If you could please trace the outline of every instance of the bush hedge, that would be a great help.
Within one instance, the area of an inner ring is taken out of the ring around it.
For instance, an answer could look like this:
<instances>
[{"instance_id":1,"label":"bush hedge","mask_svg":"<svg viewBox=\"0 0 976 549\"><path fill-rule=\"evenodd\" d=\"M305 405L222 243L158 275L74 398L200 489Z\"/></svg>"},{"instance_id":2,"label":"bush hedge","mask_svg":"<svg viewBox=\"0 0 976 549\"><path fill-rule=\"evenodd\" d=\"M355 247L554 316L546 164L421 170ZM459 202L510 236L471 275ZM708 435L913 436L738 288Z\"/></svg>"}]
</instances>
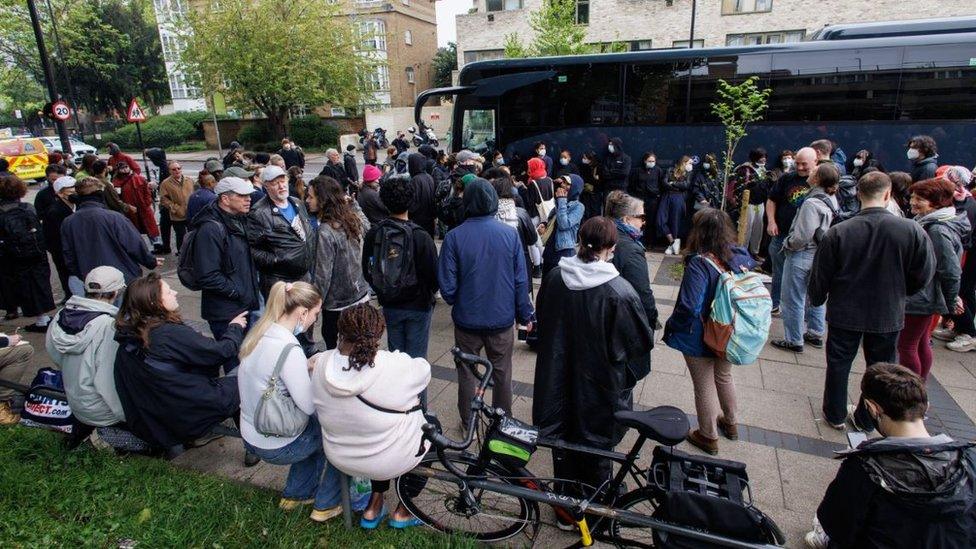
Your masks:
<instances>
[{"instance_id":1,"label":"bush hedge","mask_svg":"<svg viewBox=\"0 0 976 549\"><path fill-rule=\"evenodd\" d=\"M318 148L330 146L335 146L338 142L339 134L338 129L326 123L318 115L309 115L293 118L290 123L290 133L289 137L300 146L305 147L314 147Z\"/></svg>"},{"instance_id":2,"label":"bush hedge","mask_svg":"<svg viewBox=\"0 0 976 549\"><path fill-rule=\"evenodd\" d=\"M270 127L266 121L256 121L240 129L235 140L239 142L245 147L250 149L257 145L272 141L273 137Z\"/></svg>"},{"instance_id":3,"label":"bush hedge","mask_svg":"<svg viewBox=\"0 0 976 549\"><path fill-rule=\"evenodd\" d=\"M142 126L143 145L147 148L152 147L160 147L165 148L175 146L193 138L197 135L193 124L181 116L172 115L150 117ZM102 142L114 142L124 149L138 149L138 138L135 124L128 124L115 131L103 134Z\"/></svg>"}]
</instances>

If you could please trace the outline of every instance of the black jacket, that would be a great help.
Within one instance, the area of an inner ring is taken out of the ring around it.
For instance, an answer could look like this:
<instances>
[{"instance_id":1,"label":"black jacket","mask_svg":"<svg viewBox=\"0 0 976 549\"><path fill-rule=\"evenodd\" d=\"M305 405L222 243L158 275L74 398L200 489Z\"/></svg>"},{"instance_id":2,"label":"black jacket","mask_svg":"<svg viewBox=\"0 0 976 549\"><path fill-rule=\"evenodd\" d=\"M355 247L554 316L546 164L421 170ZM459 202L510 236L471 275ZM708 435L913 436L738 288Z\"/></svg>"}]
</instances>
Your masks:
<instances>
[{"instance_id":1,"label":"black jacket","mask_svg":"<svg viewBox=\"0 0 976 549\"><path fill-rule=\"evenodd\" d=\"M603 163L601 177L604 192L610 192L614 190L626 190L628 180L631 170L631 159L623 150L622 140L619 138L613 138L609 141L614 145L615 152L607 155Z\"/></svg>"},{"instance_id":2,"label":"black jacket","mask_svg":"<svg viewBox=\"0 0 976 549\"><path fill-rule=\"evenodd\" d=\"M208 433L217 423L236 414L239 407L237 376L219 377L220 366L236 356L244 336L243 329L232 324L221 339L216 341L184 324L166 323L150 331L148 347L143 348L142 341L134 333L120 332L115 335L120 347L115 359L114 378L128 428L140 438L164 448L191 441Z\"/></svg>"},{"instance_id":3,"label":"black jacket","mask_svg":"<svg viewBox=\"0 0 976 549\"><path fill-rule=\"evenodd\" d=\"M145 155L159 170L157 182L161 182L170 177L167 159L165 151L161 148L155 147L146 150Z\"/></svg>"},{"instance_id":4,"label":"black jacket","mask_svg":"<svg viewBox=\"0 0 976 549\"><path fill-rule=\"evenodd\" d=\"M356 182L360 181L360 175L355 155L346 151L343 155L343 167L347 177L348 177L351 182Z\"/></svg>"},{"instance_id":5,"label":"black jacket","mask_svg":"<svg viewBox=\"0 0 976 549\"><path fill-rule=\"evenodd\" d=\"M972 247L973 241L973 234L976 229L976 200L972 196L968 196L962 201L954 201L954 205L956 209L957 213L965 213L970 224L971 230L963 236L962 242L964 249L968 250Z\"/></svg>"},{"instance_id":6,"label":"black jacket","mask_svg":"<svg viewBox=\"0 0 976 549\"><path fill-rule=\"evenodd\" d=\"M43 225L43 232L48 252L50 252L56 263L64 263L63 248L61 236L61 226L68 216L73 214L74 210L59 199L50 206L45 214L41 218Z\"/></svg>"},{"instance_id":7,"label":"black jacket","mask_svg":"<svg viewBox=\"0 0 976 549\"><path fill-rule=\"evenodd\" d=\"M297 149L293 148L289 149L281 149L277 152L283 159L287 169L296 166L304 168L304 159Z\"/></svg>"},{"instance_id":8,"label":"black jacket","mask_svg":"<svg viewBox=\"0 0 976 549\"><path fill-rule=\"evenodd\" d=\"M553 171L553 177L560 177L571 174L580 174L579 169L575 163L571 162L564 166L560 162L556 162Z\"/></svg>"},{"instance_id":9,"label":"black jacket","mask_svg":"<svg viewBox=\"0 0 976 549\"><path fill-rule=\"evenodd\" d=\"M831 549L898 549L902 548L959 549L976 547L976 453L969 442L954 442L946 437L934 437L930 439L875 439L860 444L857 449L847 452L835 478L828 487L816 514L829 538Z\"/></svg>"},{"instance_id":10,"label":"black jacket","mask_svg":"<svg viewBox=\"0 0 976 549\"><path fill-rule=\"evenodd\" d=\"M811 270L808 293L812 305L816 306L827 303L827 325L854 331L874 333L887 333L902 330L904 323L906 298L923 288L933 277L935 270L935 259L931 243L921 226L914 221L897 217L883 208L864 208L855 216L830 228L818 246Z\"/></svg>"},{"instance_id":11,"label":"black jacket","mask_svg":"<svg viewBox=\"0 0 976 549\"><path fill-rule=\"evenodd\" d=\"M361 209L369 222L371 226L389 217L389 212L379 196L379 191L365 183L359 190L357 194L356 199Z\"/></svg>"},{"instance_id":12,"label":"black jacket","mask_svg":"<svg viewBox=\"0 0 976 549\"><path fill-rule=\"evenodd\" d=\"M411 221L405 221L393 218L389 218L381 223L393 223L413 226L413 261L418 284L414 287L404 292L400 299L392 300L379 299L379 304L383 307L424 311L430 310L434 304L434 296L438 290L437 269L437 250L432 237L420 227ZM373 282L371 266L375 257L375 251L376 235L382 226L374 225L366 234L364 239L362 257L362 268L365 280L372 286Z\"/></svg>"},{"instance_id":13,"label":"black jacket","mask_svg":"<svg viewBox=\"0 0 976 549\"><path fill-rule=\"evenodd\" d=\"M436 185L432 176L425 172L427 159L419 153L413 153L408 156L408 168L414 190L414 196L413 203L409 211L409 216L412 221L421 227L433 237L435 233L435 222L437 215L435 195L436 191Z\"/></svg>"},{"instance_id":14,"label":"black jacket","mask_svg":"<svg viewBox=\"0 0 976 549\"><path fill-rule=\"evenodd\" d=\"M342 164L327 162L324 166L319 175L331 177L341 184L344 189L348 190L349 182L349 177L344 165Z\"/></svg>"},{"instance_id":15,"label":"black jacket","mask_svg":"<svg viewBox=\"0 0 976 549\"><path fill-rule=\"evenodd\" d=\"M53 189L53 185L47 182L47 186L37 192L34 198L34 208L39 218L42 222L48 208L58 200L57 195Z\"/></svg>"},{"instance_id":16,"label":"black jacket","mask_svg":"<svg viewBox=\"0 0 976 549\"><path fill-rule=\"evenodd\" d=\"M650 348L653 349L653 329L658 320L658 313L653 292L650 286L650 281L644 246L619 227L617 227L617 243L612 262L617 269L623 279L629 282L639 297L651 330L650 337ZM631 386L649 374L651 365L650 349L646 354L628 363Z\"/></svg>"},{"instance_id":17,"label":"black jacket","mask_svg":"<svg viewBox=\"0 0 976 549\"><path fill-rule=\"evenodd\" d=\"M267 289L277 281L293 282L305 278L311 268L314 255L314 236L308 213L301 201L293 197L288 197L296 212L304 236L300 235L285 218L273 202L266 196L252 206L247 218L247 236L255 266L260 273L262 288Z\"/></svg>"},{"instance_id":18,"label":"black jacket","mask_svg":"<svg viewBox=\"0 0 976 549\"><path fill-rule=\"evenodd\" d=\"M934 178L935 176L938 165L938 155L932 155L934 156L925 158L913 163L911 170L911 174L913 183L928 179Z\"/></svg>"},{"instance_id":19,"label":"black jacket","mask_svg":"<svg viewBox=\"0 0 976 549\"><path fill-rule=\"evenodd\" d=\"M650 200L659 197L662 191L662 185L664 181L665 173L663 169L656 165L652 168L647 168L642 164L633 170L631 178L630 189L630 193L645 200ZM645 212L650 216L653 212Z\"/></svg>"},{"instance_id":20,"label":"black jacket","mask_svg":"<svg viewBox=\"0 0 976 549\"><path fill-rule=\"evenodd\" d=\"M545 436L607 449L614 447L621 439L625 431L613 418L614 411L631 410L632 398L628 364L649 354L651 347L651 331L639 297L628 282L619 276L594 286L571 290L564 278L566 268L565 262L546 275L537 302L540 337L534 382L533 421Z\"/></svg>"},{"instance_id":21,"label":"black jacket","mask_svg":"<svg viewBox=\"0 0 976 549\"><path fill-rule=\"evenodd\" d=\"M193 260L198 279L202 288L201 303L201 317L208 321L228 321L245 311L253 311L259 308L259 289L257 272L250 250L244 216L236 217L223 212L216 201L207 206L194 218L191 230L200 231L195 237L193 249Z\"/></svg>"}]
</instances>

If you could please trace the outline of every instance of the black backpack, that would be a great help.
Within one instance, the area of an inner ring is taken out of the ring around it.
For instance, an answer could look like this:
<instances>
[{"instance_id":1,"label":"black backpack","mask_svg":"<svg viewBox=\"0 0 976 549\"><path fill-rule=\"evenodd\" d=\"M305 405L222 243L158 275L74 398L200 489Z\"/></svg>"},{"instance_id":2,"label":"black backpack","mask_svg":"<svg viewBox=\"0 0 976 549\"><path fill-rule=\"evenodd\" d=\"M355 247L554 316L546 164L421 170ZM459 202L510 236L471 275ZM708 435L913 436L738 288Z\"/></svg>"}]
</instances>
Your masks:
<instances>
[{"instance_id":1,"label":"black backpack","mask_svg":"<svg viewBox=\"0 0 976 549\"><path fill-rule=\"evenodd\" d=\"M0 258L7 260L33 260L43 257L46 252L46 246L38 217L27 203L18 202L10 207L4 208L0 217Z\"/></svg>"},{"instance_id":2,"label":"black backpack","mask_svg":"<svg viewBox=\"0 0 976 549\"><path fill-rule=\"evenodd\" d=\"M377 226L369 268L373 288L382 301L396 301L410 296L410 292L416 288L418 281L414 259L415 251L413 231L422 229L413 223L403 224L388 219L380 222Z\"/></svg>"},{"instance_id":3,"label":"black backpack","mask_svg":"<svg viewBox=\"0 0 976 549\"><path fill-rule=\"evenodd\" d=\"M825 204L826 204L832 215L829 227L832 227L845 219L840 211L834 207L833 203L828 195L819 195L815 197ZM815 233L814 238L814 242L818 244L822 239L825 233L821 228L818 228Z\"/></svg>"},{"instance_id":4,"label":"black backpack","mask_svg":"<svg viewBox=\"0 0 976 549\"><path fill-rule=\"evenodd\" d=\"M194 261L194 247L196 237L199 231L199 226L187 234L181 247L180 246L179 260L177 272L179 280L184 287L192 291L200 291L202 288L198 279L198 275ZM208 222L217 224L226 239L226 230L221 223L214 221L208 221Z\"/></svg>"}]
</instances>

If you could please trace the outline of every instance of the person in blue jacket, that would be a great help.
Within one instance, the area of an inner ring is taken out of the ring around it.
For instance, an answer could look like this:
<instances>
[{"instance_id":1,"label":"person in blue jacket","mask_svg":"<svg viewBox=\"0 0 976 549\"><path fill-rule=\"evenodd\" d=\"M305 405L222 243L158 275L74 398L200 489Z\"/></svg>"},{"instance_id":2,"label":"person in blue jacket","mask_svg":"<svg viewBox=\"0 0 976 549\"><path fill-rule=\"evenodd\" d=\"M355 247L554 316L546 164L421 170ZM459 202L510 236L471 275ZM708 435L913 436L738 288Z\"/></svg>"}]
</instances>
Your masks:
<instances>
[{"instance_id":1,"label":"person in blue jacket","mask_svg":"<svg viewBox=\"0 0 976 549\"><path fill-rule=\"evenodd\" d=\"M529 283L522 246L517 231L495 218L498 205L497 193L487 180L475 177L465 188L463 198L465 222L448 232L441 249L438 265L438 281L443 300L451 306L456 345L464 352L478 354L483 349L494 366L493 379L492 406L510 413L512 400L511 379L515 321L525 325L531 330L535 315L529 296ZM458 408L463 427L467 425L477 381L469 369L459 368L458 373L459 391Z\"/></svg>"},{"instance_id":2,"label":"person in blue jacket","mask_svg":"<svg viewBox=\"0 0 976 549\"><path fill-rule=\"evenodd\" d=\"M717 357L704 343L704 319L709 317L720 274L719 270L751 270L756 264L746 249L736 245L736 234L728 214L718 209L706 208L694 214L684 262L684 273L674 310L665 327L664 343L683 354L693 382L699 427L688 434L687 441L711 455L718 454L717 428L730 440L737 440L736 411L736 398L730 363Z\"/></svg>"},{"instance_id":3,"label":"person in blue jacket","mask_svg":"<svg viewBox=\"0 0 976 549\"><path fill-rule=\"evenodd\" d=\"M554 193L556 205L555 209L548 220L540 226L540 236L549 233L549 239L545 243L542 268L543 276L558 265L560 258L575 256L577 237L585 211L583 204L579 201L583 188L583 180L578 174L570 174L554 181L557 187ZM547 227L551 223L555 223L555 229L547 232Z\"/></svg>"}]
</instances>

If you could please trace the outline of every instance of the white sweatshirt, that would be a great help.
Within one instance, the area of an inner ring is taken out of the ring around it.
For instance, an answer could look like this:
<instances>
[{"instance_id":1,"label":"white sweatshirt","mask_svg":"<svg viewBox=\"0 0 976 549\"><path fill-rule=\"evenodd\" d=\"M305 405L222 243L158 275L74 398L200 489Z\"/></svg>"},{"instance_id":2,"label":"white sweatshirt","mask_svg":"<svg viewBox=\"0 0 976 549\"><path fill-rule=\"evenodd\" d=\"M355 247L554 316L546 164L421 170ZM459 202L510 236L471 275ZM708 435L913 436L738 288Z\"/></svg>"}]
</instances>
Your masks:
<instances>
[{"instance_id":1,"label":"white sweatshirt","mask_svg":"<svg viewBox=\"0 0 976 549\"><path fill-rule=\"evenodd\" d=\"M372 367L365 367L358 371L349 367L348 358L334 349L321 354L312 377L314 404L322 431L326 456L329 462L348 475L380 480L393 479L413 469L423 456L424 452L419 452L425 418L420 410L407 414L383 412L372 408L358 399L358 394L374 405L392 410L408 410L418 405L419 395L427 386L431 377L430 363L421 358L413 358L401 352L378 351Z\"/></svg>"}]
</instances>

